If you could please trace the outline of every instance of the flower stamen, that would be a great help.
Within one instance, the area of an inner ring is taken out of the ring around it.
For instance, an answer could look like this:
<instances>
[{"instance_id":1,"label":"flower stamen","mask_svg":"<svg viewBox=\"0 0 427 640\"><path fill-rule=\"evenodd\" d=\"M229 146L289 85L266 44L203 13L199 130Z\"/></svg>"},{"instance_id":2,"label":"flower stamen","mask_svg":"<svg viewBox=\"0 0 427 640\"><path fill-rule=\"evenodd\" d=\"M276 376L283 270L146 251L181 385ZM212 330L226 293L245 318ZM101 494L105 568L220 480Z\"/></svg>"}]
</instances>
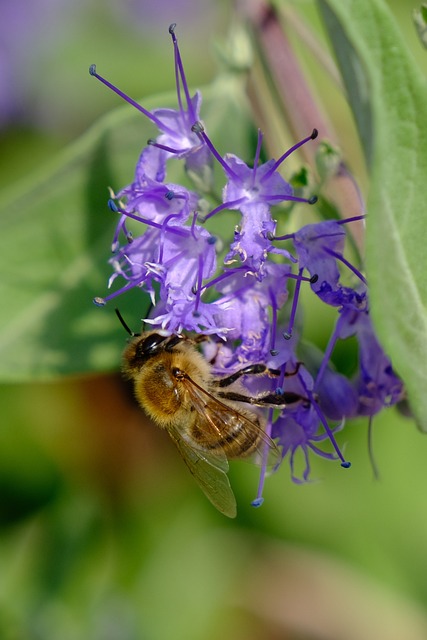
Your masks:
<instances>
[{"instance_id":1,"label":"flower stamen","mask_svg":"<svg viewBox=\"0 0 427 640\"><path fill-rule=\"evenodd\" d=\"M239 181L239 176L234 172L221 156L206 133L203 125L200 121L196 121L191 128L192 132L193 132L200 136L204 141L216 159L221 165L225 169L226 174Z\"/></svg>"},{"instance_id":2,"label":"flower stamen","mask_svg":"<svg viewBox=\"0 0 427 640\"><path fill-rule=\"evenodd\" d=\"M298 276L296 282L294 294L292 303L292 307L288 325L287 331L283 333L283 337L287 340L291 339L295 320L298 301L302 279L303 268L300 268Z\"/></svg>"},{"instance_id":3,"label":"flower stamen","mask_svg":"<svg viewBox=\"0 0 427 640\"><path fill-rule=\"evenodd\" d=\"M271 176L273 172L277 170L278 168L284 161L287 158L297 149L305 144L309 141L315 139L318 135L318 129L313 129L312 133L307 137L297 143L289 149L272 165L267 173L261 178L261 182L265 181Z\"/></svg>"},{"instance_id":4,"label":"flower stamen","mask_svg":"<svg viewBox=\"0 0 427 640\"><path fill-rule=\"evenodd\" d=\"M194 122L197 118L193 106L190 95L180 52L177 38L175 34L176 23L172 23L169 28L169 32L171 36L174 47L175 69L176 86L179 109L182 115L185 113L182 102L180 86L180 79L185 94L187 105L189 122Z\"/></svg>"},{"instance_id":5,"label":"flower stamen","mask_svg":"<svg viewBox=\"0 0 427 640\"><path fill-rule=\"evenodd\" d=\"M257 144L254 161L252 176L252 181L251 188L253 189L255 185L258 165L259 161L262 143L263 135L260 129L258 129L258 135Z\"/></svg>"},{"instance_id":6,"label":"flower stamen","mask_svg":"<svg viewBox=\"0 0 427 640\"><path fill-rule=\"evenodd\" d=\"M152 139L148 139L147 142L148 145L163 150L172 154L178 154L182 152L182 149L178 149L156 142L156 140Z\"/></svg>"},{"instance_id":7,"label":"flower stamen","mask_svg":"<svg viewBox=\"0 0 427 640\"><path fill-rule=\"evenodd\" d=\"M161 120L157 118L154 114L147 110L141 105L118 88L101 75L97 73L95 64L91 64L89 68L90 75L96 78L100 81L106 86L113 91L120 97L138 110L144 115L152 121L159 129L173 135L174 131L168 128Z\"/></svg>"},{"instance_id":8,"label":"flower stamen","mask_svg":"<svg viewBox=\"0 0 427 640\"><path fill-rule=\"evenodd\" d=\"M326 432L330 441L338 456L341 461L341 466L344 468L350 468L352 464L348 461L346 461L341 451L335 438L334 434L320 408L313 394L309 388L305 385L299 373L298 374L306 390L307 396Z\"/></svg>"},{"instance_id":9,"label":"flower stamen","mask_svg":"<svg viewBox=\"0 0 427 640\"><path fill-rule=\"evenodd\" d=\"M129 212L122 208L117 206L113 200L109 198L108 204L109 208L114 212L119 213L125 216L152 227L163 230L166 230L177 235L183 236L187 236L188 234L185 230L174 226L167 226L166 222L173 218L177 217L178 214L170 214L162 224L153 221L142 217L136 214Z\"/></svg>"},{"instance_id":10,"label":"flower stamen","mask_svg":"<svg viewBox=\"0 0 427 640\"><path fill-rule=\"evenodd\" d=\"M355 267L341 254L331 249L326 246L322 246L323 250L330 255L343 263L365 284L368 283L366 279L359 270Z\"/></svg>"},{"instance_id":11,"label":"flower stamen","mask_svg":"<svg viewBox=\"0 0 427 640\"><path fill-rule=\"evenodd\" d=\"M262 462L260 471L260 475L256 498L251 502L251 506L255 508L259 508L263 504L264 500L262 495L264 487L267 470L267 463L268 451L266 446L262 454ZM269 409L265 428L265 432L267 435L271 435L273 414L273 409Z\"/></svg>"}]
</instances>

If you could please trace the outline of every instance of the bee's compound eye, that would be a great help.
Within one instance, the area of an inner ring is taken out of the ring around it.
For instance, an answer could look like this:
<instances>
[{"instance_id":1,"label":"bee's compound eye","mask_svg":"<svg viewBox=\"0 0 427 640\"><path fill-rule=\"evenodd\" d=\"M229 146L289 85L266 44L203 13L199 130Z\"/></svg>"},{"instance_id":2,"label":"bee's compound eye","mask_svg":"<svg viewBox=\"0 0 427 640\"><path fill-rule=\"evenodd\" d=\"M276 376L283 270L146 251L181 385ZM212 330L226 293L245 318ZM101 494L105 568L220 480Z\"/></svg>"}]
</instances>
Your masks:
<instances>
[{"instance_id":1,"label":"bee's compound eye","mask_svg":"<svg viewBox=\"0 0 427 640\"><path fill-rule=\"evenodd\" d=\"M142 353L148 355L152 355L165 340L165 336L158 334L151 334L141 343L140 348Z\"/></svg>"}]
</instances>

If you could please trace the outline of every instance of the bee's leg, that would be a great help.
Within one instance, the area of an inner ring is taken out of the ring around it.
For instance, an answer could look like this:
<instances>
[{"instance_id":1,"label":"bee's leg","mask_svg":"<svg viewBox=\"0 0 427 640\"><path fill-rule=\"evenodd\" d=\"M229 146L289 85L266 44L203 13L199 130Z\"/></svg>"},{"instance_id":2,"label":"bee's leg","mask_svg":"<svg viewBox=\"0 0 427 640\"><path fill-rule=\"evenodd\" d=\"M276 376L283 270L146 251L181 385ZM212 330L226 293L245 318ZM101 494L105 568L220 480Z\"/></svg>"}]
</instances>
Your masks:
<instances>
[{"instance_id":1,"label":"bee's leg","mask_svg":"<svg viewBox=\"0 0 427 640\"><path fill-rule=\"evenodd\" d=\"M245 375L256 375L265 374L271 377L277 377L281 375L281 371L278 369L272 369L263 364L259 363L257 364L249 365L224 378L215 381L213 384L219 387L226 387L232 384L241 377ZM301 362L297 362L295 370L291 372L285 372L283 376L287 377L295 375L298 371L302 363Z\"/></svg>"},{"instance_id":2,"label":"bee's leg","mask_svg":"<svg viewBox=\"0 0 427 640\"><path fill-rule=\"evenodd\" d=\"M284 406L300 402L309 403L308 399L300 395L293 392L275 392L253 397L236 392L230 391L217 392L217 396L228 400L247 403L252 405L261 406Z\"/></svg>"},{"instance_id":3,"label":"bee's leg","mask_svg":"<svg viewBox=\"0 0 427 640\"><path fill-rule=\"evenodd\" d=\"M267 373L272 376L280 376L280 370L267 369L269 368L265 365L260 363L258 364L249 365L226 377L215 380L213 384L219 387L226 387L231 385L241 377L245 375L257 375Z\"/></svg>"}]
</instances>

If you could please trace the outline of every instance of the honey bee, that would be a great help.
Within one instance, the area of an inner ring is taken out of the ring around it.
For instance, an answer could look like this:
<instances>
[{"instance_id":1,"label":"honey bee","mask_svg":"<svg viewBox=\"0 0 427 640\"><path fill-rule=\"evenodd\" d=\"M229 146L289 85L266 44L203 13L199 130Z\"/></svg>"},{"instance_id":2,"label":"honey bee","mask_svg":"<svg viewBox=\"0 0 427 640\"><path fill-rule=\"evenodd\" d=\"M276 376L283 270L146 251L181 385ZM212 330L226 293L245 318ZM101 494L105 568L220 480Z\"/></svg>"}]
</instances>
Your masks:
<instances>
[{"instance_id":1,"label":"honey bee","mask_svg":"<svg viewBox=\"0 0 427 640\"><path fill-rule=\"evenodd\" d=\"M279 375L280 371L269 369L263 364L250 365L226 377L215 377L212 373L212 366L197 349L197 345L204 337L198 335L199 341L180 334L170 334L160 330L143 331L140 335L131 332L116 309L120 320L132 338L123 353L123 373L126 378L132 380L137 401L153 421L168 432L184 461L200 487L212 504L223 514L232 518L236 516L236 502L227 474L229 468L228 459L248 459L259 464L266 459L268 466L274 468L281 458L277 445L264 431L256 414L241 407L243 403L261 406L277 406L300 400L300 396L292 393L269 393L256 397L245 396L236 383L241 376L258 374Z\"/></svg>"}]
</instances>

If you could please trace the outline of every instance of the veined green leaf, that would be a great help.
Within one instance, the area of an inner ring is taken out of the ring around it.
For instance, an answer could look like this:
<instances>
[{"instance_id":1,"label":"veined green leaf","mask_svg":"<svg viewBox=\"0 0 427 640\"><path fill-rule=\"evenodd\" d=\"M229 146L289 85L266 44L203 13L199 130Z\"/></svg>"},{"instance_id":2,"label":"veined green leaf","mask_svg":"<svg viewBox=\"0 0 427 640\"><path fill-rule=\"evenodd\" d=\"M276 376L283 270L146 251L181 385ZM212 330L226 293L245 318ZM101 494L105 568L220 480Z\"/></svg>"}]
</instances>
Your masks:
<instances>
[{"instance_id":1,"label":"veined green leaf","mask_svg":"<svg viewBox=\"0 0 427 640\"><path fill-rule=\"evenodd\" d=\"M368 198L366 261L373 319L379 336L397 371L405 382L412 408L422 429L427 431L427 289L426 268L427 218L425 213L427 198L427 84L411 55L386 5L382 0L318 0L331 41L332 41L364 149L367 163L372 178Z\"/></svg>"}]
</instances>

